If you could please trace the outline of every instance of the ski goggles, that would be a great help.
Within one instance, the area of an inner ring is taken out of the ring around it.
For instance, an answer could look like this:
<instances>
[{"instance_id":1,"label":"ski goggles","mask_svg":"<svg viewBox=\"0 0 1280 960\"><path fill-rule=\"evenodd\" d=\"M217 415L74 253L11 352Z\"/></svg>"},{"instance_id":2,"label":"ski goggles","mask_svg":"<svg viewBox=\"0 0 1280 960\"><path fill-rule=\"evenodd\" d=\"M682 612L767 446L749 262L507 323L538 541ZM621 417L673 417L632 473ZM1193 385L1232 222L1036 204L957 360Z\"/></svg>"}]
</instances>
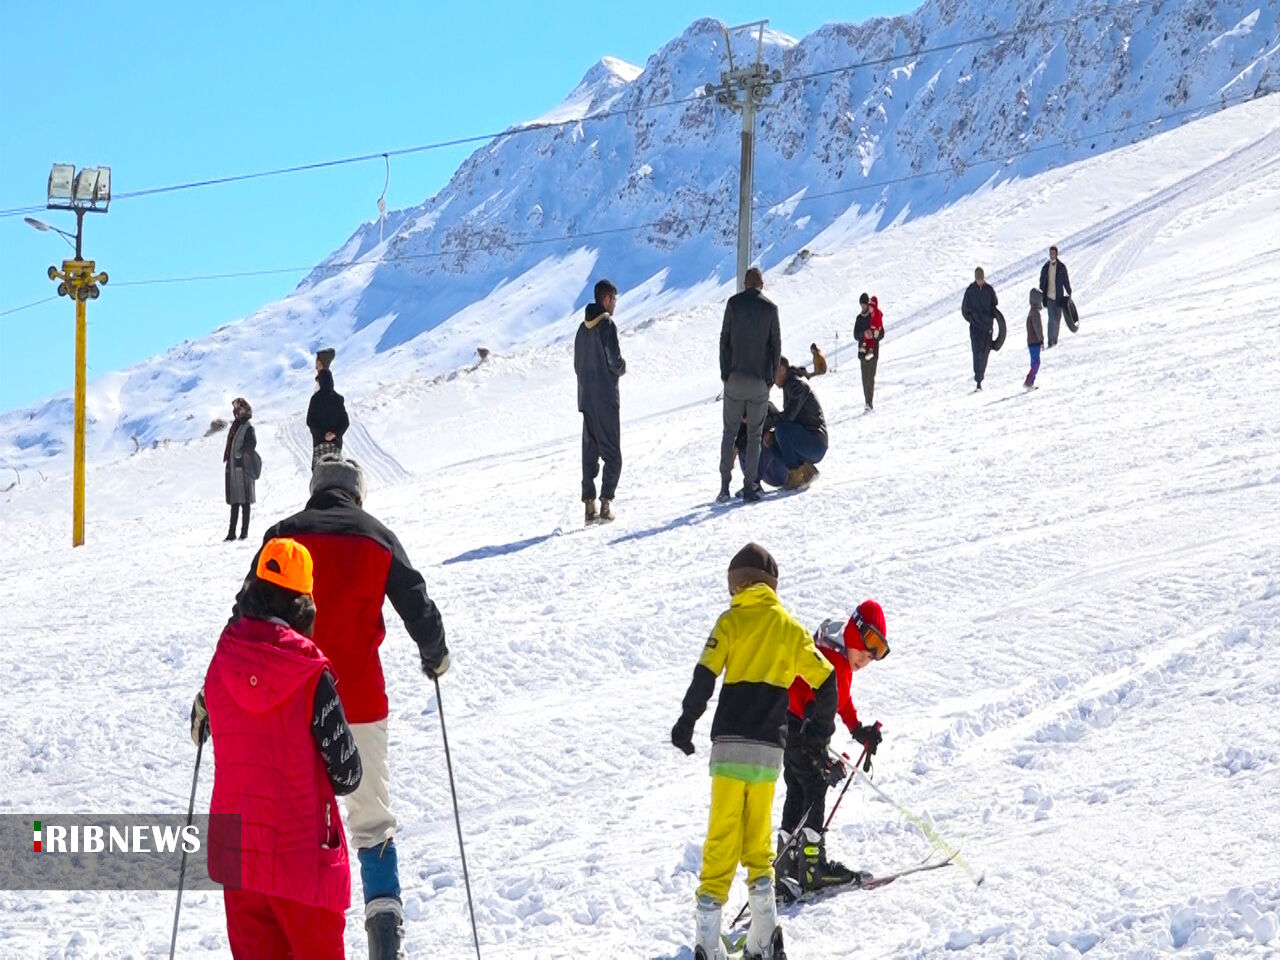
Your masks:
<instances>
[{"instance_id":1,"label":"ski goggles","mask_svg":"<svg viewBox=\"0 0 1280 960\"><path fill-rule=\"evenodd\" d=\"M855 624L858 628L866 649L876 661L882 660L889 655L890 649L885 636L873 625L866 621L855 611L853 618Z\"/></svg>"}]
</instances>

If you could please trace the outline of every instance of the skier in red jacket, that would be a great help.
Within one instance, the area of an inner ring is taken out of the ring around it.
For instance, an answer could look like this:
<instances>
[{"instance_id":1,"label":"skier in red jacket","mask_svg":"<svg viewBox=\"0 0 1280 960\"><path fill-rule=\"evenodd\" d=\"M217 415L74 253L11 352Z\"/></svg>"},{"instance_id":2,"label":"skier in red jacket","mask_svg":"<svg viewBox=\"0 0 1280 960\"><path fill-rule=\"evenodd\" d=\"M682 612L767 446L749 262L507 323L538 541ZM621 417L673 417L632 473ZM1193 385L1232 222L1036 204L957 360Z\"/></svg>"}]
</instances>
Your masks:
<instances>
[{"instance_id":1,"label":"skier in red jacket","mask_svg":"<svg viewBox=\"0 0 1280 960\"><path fill-rule=\"evenodd\" d=\"M290 537L305 545L315 559L316 645L332 663L341 698L363 761L364 775L360 788L345 798L349 829L359 858L370 960L391 960L400 954L403 918L395 836L397 824L390 807L390 778L388 756L388 702L379 649L387 633L382 614L384 600L389 600L418 648L422 670L429 677L438 678L448 669L449 660L441 614L427 593L423 577L411 564L401 542L387 527L363 509L366 491L363 472L357 463L328 453L317 461L310 481L311 498L303 510L271 526L265 537Z\"/></svg>"},{"instance_id":2,"label":"skier in red jacket","mask_svg":"<svg viewBox=\"0 0 1280 960\"><path fill-rule=\"evenodd\" d=\"M832 781L832 766L824 751L815 754L803 733L814 703L813 690L800 678L791 685L783 772L786 792L777 850L789 849L777 865L777 891L786 899L801 891L858 881L861 875L826 856L824 829L825 794ZM884 614L879 602L869 599L862 602L843 627L829 619L823 622L814 637L816 647L834 666L838 696L837 714L855 739L866 747L868 755L874 755L881 741L880 724L862 725L850 695L851 676L874 660L883 659L889 652ZM804 830L799 842L787 845L795 830Z\"/></svg>"},{"instance_id":3,"label":"skier in red jacket","mask_svg":"<svg viewBox=\"0 0 1280 960\"><path fill-rule=\"evenodd\" d=\"M331 665L309 638L315 619L312 558L304 547L289 539L273 539L264 546L220 639L192 711L192 736L197 745L211 734L217 743L208 848L209 877L223 885L231 955L238 960L287 960L301 957L331 960L344 958L345 911L350 901L350 868L336 795L351 793L361 782L361 760L335 688Z\"/></svg>"}]
</instances>

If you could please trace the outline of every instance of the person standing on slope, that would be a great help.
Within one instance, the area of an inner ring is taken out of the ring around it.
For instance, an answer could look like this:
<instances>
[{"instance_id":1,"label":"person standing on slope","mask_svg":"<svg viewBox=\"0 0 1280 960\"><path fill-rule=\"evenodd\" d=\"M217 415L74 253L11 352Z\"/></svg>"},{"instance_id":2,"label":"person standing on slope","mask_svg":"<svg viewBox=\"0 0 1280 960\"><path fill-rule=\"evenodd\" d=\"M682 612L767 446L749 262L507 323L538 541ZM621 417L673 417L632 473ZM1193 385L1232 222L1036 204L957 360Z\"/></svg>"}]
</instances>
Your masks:
<instances>
[{"instance_id":1,"label":"person standing on slope","mask_svg":"<svg viewBox=\"0 0 1280 960\"><path fill-rule=\"evenodd\" d=\"M1041 348L1044 341L1044 332L1040 313L1041 295L1038 289L1032 288L1030 292L1030 308L1026 323L1028 347L1030 355L1030 370L1024 381L1024 388L1028 390L1034 389L1035 381L1040 365Z\"/></svg>"},{"instance_id":2,"label":"person standing on slope","mask_svg":"<svg viewBox=\"0 0 1280 960\"><path fill-rule=\"evenodd\" d=\"M859 342L858 354L860 359L861 375L866 413L873 410L874 387L879 358L879 343L884 335L883 316L878 305L878 298L864 292L859 296L860 312L855 321L854 336Z\"/></svg>"},{"instance_id":3,"label":"person standing on slope","mask_svg":"<svg viewBox=\"0 0 1280 960\"><path fill-rule=\"evenodd\" d=\"M761 494L757 470L770 388L774 382L781 355L780 323L777 306L763 294L764 280L760 268L752 267L745 272L743 291L729 298L726 304L720 339L720 372L723 385L723 428L720 463L721 489L716 502L729 502L732 467L735 455L735 440L741 421L746 417L748 428L743 497L745 502L759 501Z\"/></svg>"},{"instance_id":4,"label":"person standing on slope","mask_svg":"<svg viewBox=\"0 0 1280 960\"><path fill-rule=\"evenodd\" d=\"M983 267L976 267L975 279L966 290L962 303L962 315L969 324L976 390L980 392L992 344L992 336L998 299L995 289L985 282Z\"/></svg>"},{"instance_id":5,"label":"person standing on slope","mask_svg":"<svg viewBox=\"0 0 1280 960\"><path fill-rule=\"evenodd\" d=\"M797 678L790 687L783 774L786 791L778 844L778 891L781 896L794 897L797 893L861 880L862 875L827 857L825 843L825 797L833 768L823 743L819 751L817 742L807 736L814 693L805 679ZM869 756L874 756L881 741L880 724L862 725L850 695L851 674L888 655L884 614L880 604L870 598L864 601L844 624L827 619L813 636L817 650L833 665L838 699L837 713L854 739L864 746ZM790 841L796 830L804 831L797 844Z\"/></svg>"},{"instance_id":6,"label":"person standing on slope","mask_svg":"<svg viewBox=\"0 0 1280 960\"><path fill-rule=\"evenodd\" d=\"M626 373L626 364L620 353L617 329L612 317L617 301L617 288L608 279L601 279L594 286L594 302L586 307L584 319L577 331L574 348L574 367L577 380L578 409L583 417L582 448L582 495L587 523L612 521L612 505L622 466L620 443L620 400L619 379ZM597 515L595 480L602 458L604 465L600 494L600 507Z\"/></svg>"},{"instance_id":7,"label":"person standing on slope","mask_svg":"<svg viewBox=\"0 0 1280 960\"><path fill-rule=\"evenodd\" d=\"M330 366L337 353L333 348L319 350L316 356L316 380L318 388L310 399L306 421L313 440L313 469L322 455L329 454L342 454L343 437L350 424L343 396L335 391L333 378Z\"/></svg>"},{"instance_id":8,"label":"person standing on slope","mask_svg":"<svg viewBox=\"0 0 1280 960\"><path fill-rule=\"evenodd\" d=\"M217 746L208 838L209 877L224 885L224 902L231 953L235 960L304 958L338 960L344 957L345 911L350 902L351 877L343 825L335 796L349 794L362 782L361 759L336 691L332 665L310 639L315 618L312 558L303 546L285 538L266 542L225 626L191 712L191 734L198 747L212 734Z\"/></svg>"},{"instance_id":9,"label":"person standing on slope","mask_svg":"<svg viewBox=\"0 0 1280 960\"><path fill-rule=\"evenodd\" d=\"M224 480L226 501L230 506L229 530L223 541L231 541L237 538L235 530L240 511L243 510L239 539L246 539L250 516L250 507L255 501L256 473L256 433L250 421L252 417L252 408L244 397L237 397L232 404L233 418L224 450Z\"/></svg>"},{"instance_id":10,"label":"person standing on slope","mask_svg":"<svg viewBox=\"0 0 1280 960\"><path fill-rule=\"evenodd\" d=\"M1049 323L1046 348L1050 348L1058 343L1063 310L1067 308L1067 302L1071 295L1071 287L1066 264L1058 260L1058 248L1052 245L1049 250L1049 259L1042 267L1040 275L1039 292L1047 310Z\"/></svg>"},{"instance_id":11,"label":"person standing on slope","mask_svg":"<svg viewBox=\"0 0 1280 960\"><path fill-rule=\"evenodd\" d=\"M799 676L817 693L807 736L813 741L813 750L824 750L835 725L836 681L831 665L815 648L809 633L782 605L777 595L778 565L763 546L750 542L734 556L728 567L729 608L718 619L704 647L682 703L682 712L671 732L671 742L688 756L695 752L692 738L696 721L703 715L720 673L725 677L711 731L711 811L697 895L695 958L699 960L722 959L721 916L739 862L747 868L751 919L744 955L765 958L783 956L773 884L772 803L786 739L786 718L790 685Z\"/></svg>"},{"instance_id":12,"label":"person standing on slope","mask_svg":"<svg viewBox=\"0 0 1280 960\"><path fill-rule=\"evenodd\" d=\"M311 498L303 510L273 525L265 538L290 537L305 545L315 560L315 644L332 664L342 701L363 761L364 777L358 789L346 798L348 823L359 858L370 960L394 960L402 939L402 909L395 836L396 820L390 810L390 782L388 758L388 702L379 650L386 633L381 609L388 598L418 648L423 673L435 680L450 667L441 614L427 593L423 577L412 566L399 540L389 529L363 509L367 489L359 464L328 454L318 461L310 480Z\"/></svg>"}]
</instances>

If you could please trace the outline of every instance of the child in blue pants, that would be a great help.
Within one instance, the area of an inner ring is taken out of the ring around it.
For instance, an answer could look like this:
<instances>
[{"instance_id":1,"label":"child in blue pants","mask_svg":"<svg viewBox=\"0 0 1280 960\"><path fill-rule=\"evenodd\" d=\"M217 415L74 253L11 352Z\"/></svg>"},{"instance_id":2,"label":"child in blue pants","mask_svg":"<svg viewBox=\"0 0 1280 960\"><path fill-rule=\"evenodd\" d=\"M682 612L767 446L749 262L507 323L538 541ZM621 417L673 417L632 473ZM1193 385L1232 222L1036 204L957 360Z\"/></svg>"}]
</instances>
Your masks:
<instances>
[{"instance_id":1,"label":"child in blue pants","mask_svg":"<svg viewBox=\"0 0 1280 960\"><path fill-rule=\"evenodd\" d=\"M1030 295L1030 309L1027 319L1027 335L1031 366L1028 374L1024 381L1024 388L1029 390L1035 388L1035 379L1039 369L1041 348L1044 342L1044 334L1040 311L1042 304L1040 291L1036 288L1032 288Z\"/></svg>"}]
</instances>

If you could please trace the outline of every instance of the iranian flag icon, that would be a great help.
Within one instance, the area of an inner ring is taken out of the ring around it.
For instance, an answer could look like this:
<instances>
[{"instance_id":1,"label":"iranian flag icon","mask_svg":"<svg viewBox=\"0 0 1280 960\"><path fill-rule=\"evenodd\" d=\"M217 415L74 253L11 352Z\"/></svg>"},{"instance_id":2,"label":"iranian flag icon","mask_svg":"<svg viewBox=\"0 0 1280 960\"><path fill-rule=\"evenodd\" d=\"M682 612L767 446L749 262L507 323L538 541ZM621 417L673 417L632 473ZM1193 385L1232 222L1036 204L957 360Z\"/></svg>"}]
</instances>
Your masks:
<instances>
[{"instance_id":1,"label":"iranian flag icon","mask_svg":"<svg viewBox=\"0 0 1280 960\"><path fill-rule=\"evenodd\" d=\"M41 852L42 848L41 843L41 821L34 821L34 852Z\"/></svg>"}]
</instances>

